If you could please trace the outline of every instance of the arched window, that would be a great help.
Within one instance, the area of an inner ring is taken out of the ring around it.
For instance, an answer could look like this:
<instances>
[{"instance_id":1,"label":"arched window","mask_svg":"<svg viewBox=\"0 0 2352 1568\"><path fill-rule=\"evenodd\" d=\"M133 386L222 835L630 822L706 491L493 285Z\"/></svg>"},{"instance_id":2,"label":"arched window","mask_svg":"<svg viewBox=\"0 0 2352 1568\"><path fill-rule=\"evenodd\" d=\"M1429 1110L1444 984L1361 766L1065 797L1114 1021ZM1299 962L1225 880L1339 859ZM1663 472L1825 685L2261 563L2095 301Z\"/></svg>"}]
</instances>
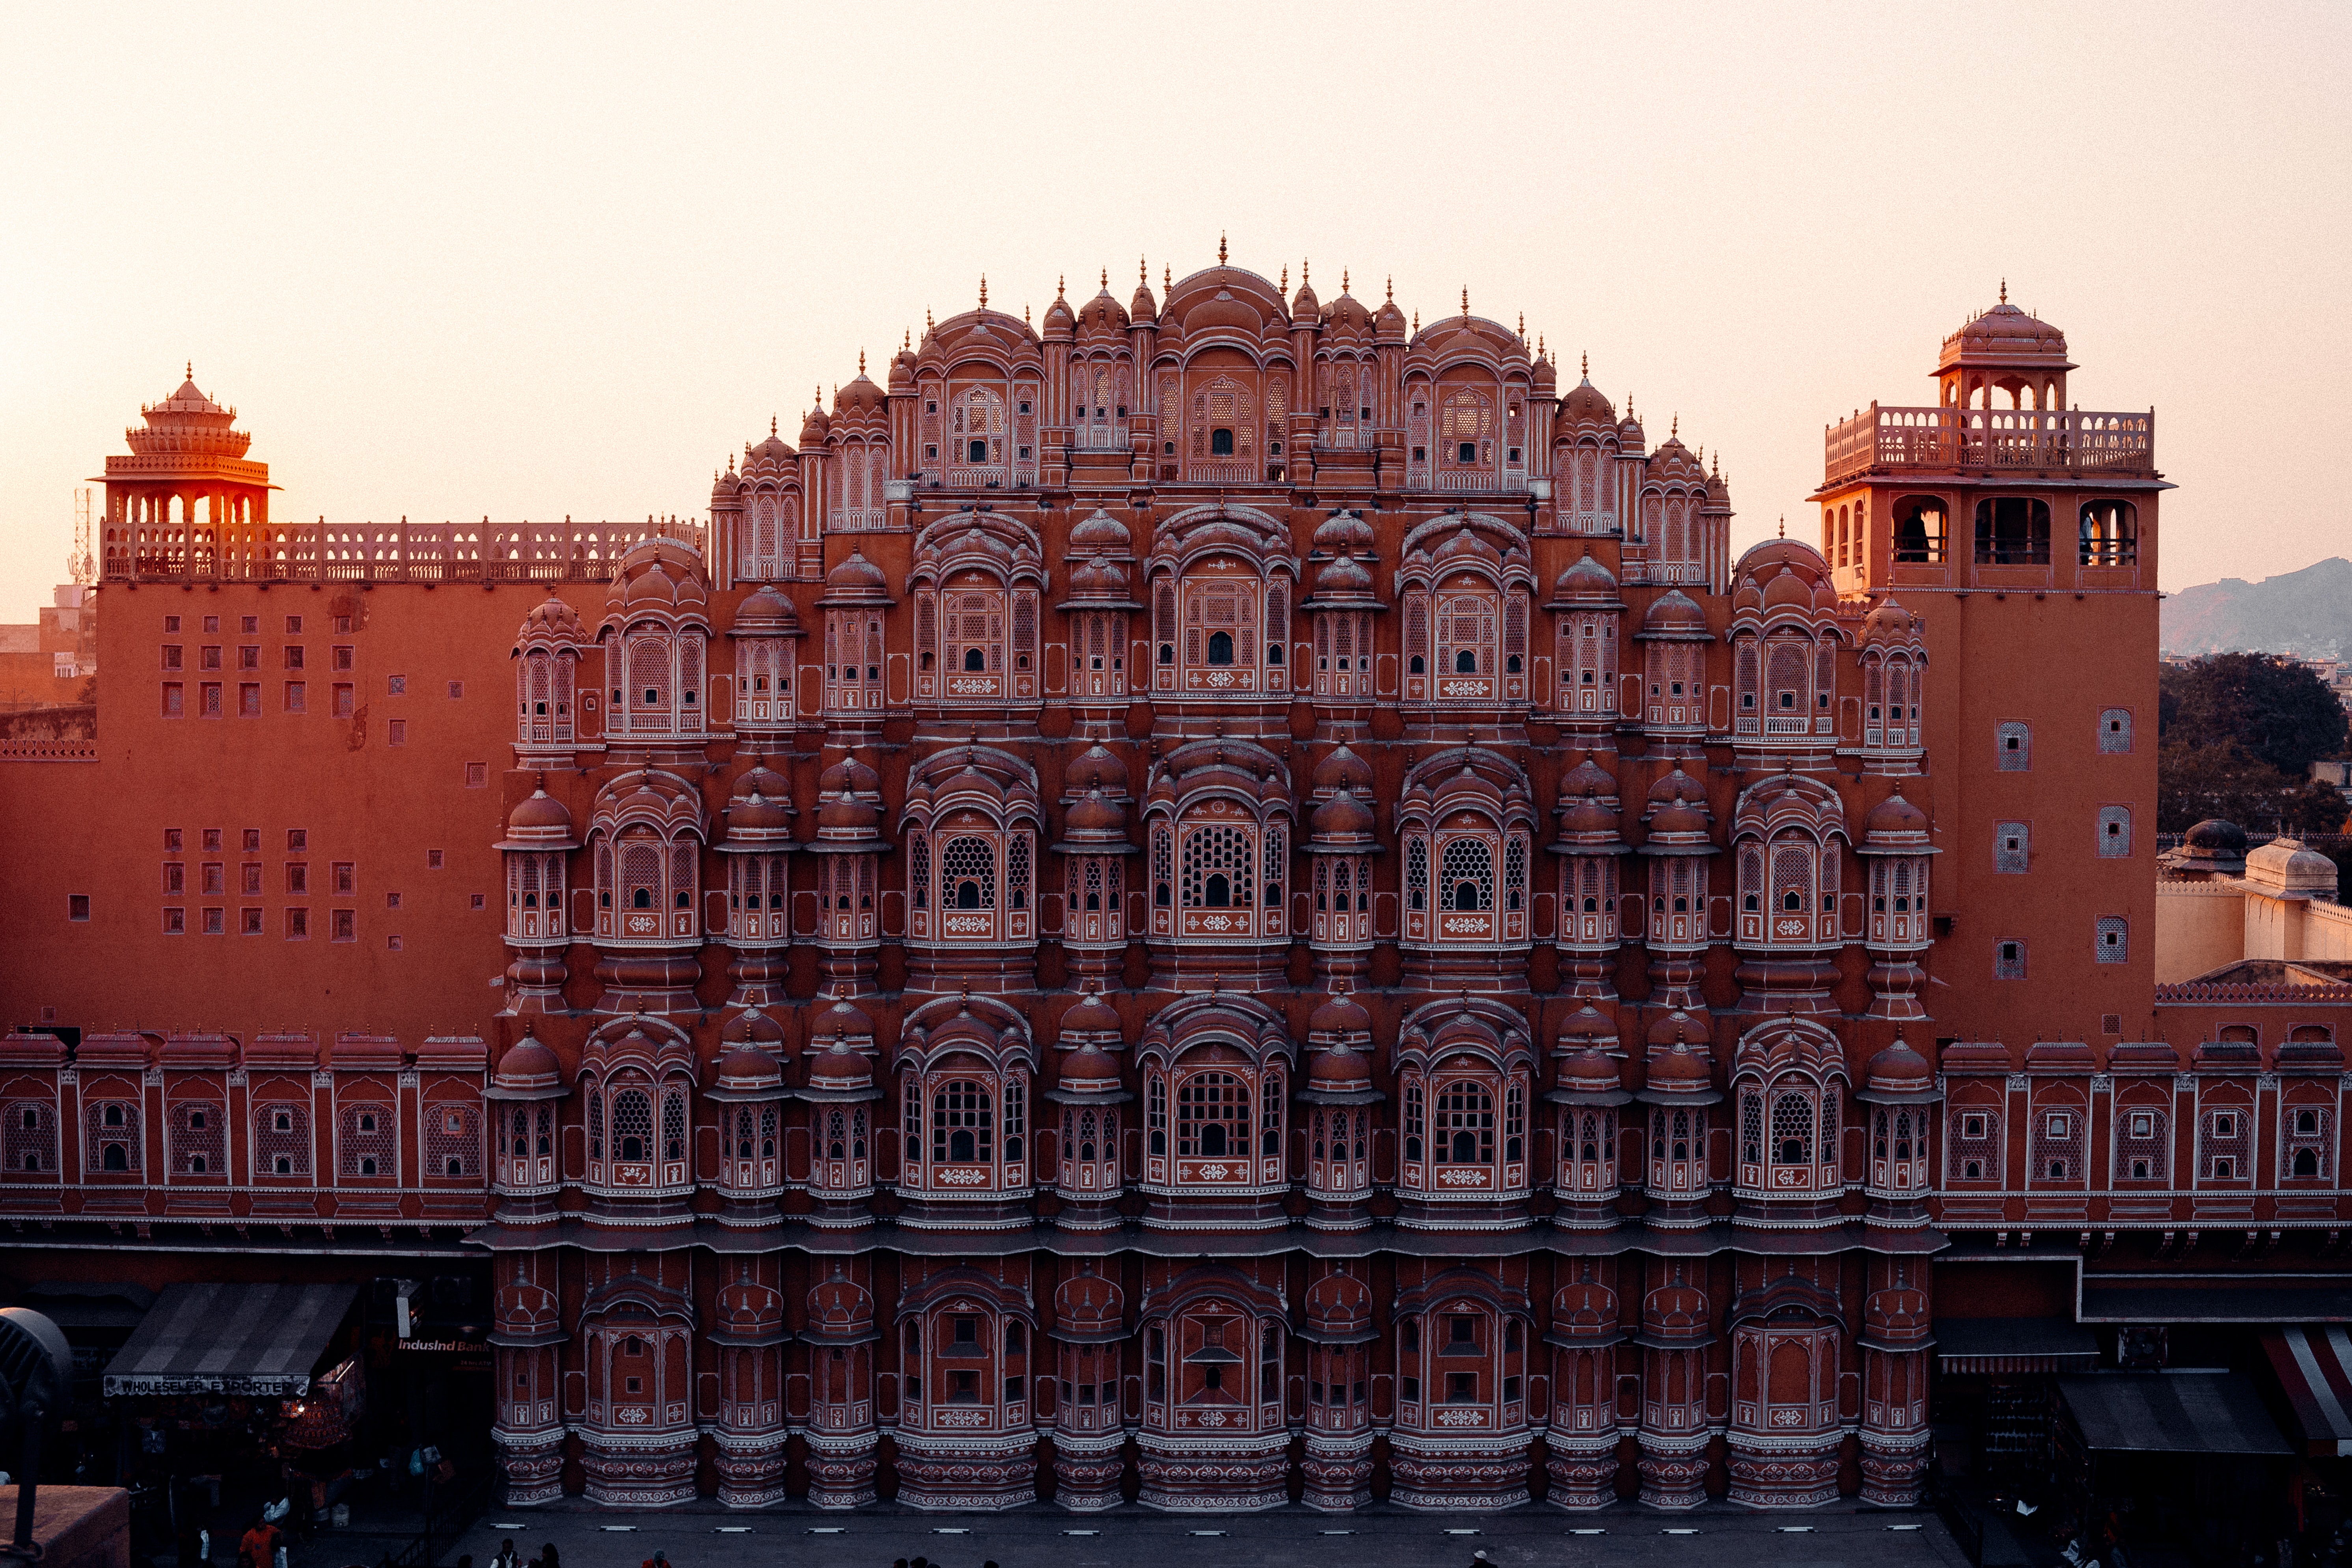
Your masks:
<instances>
[{"instance_id":1,"label":"arched window","mask_svg":"<svg viewBox=\"0 0 2352 1568\"><path fill-rule=\"evenodd\" d=\"M1893 555L1895 564L1940 564L1947 559L1948 510L1942 499L1929 496L1904 496L1895 500L1893 515Z\"/></svg>"},{"instance_id":2,"label":"arched window","mask_svg":"<svg viewBox=\"0 0 2352 1568\"><path fill-rule=\"evenodd\" d=\"M1433 1068L1410 1066L1402 1075L1404 1185L1408 1193L1493 1195L1523 1192L1528 1185L1526 1108L1528 1089L1523 1070L1504 1071L1476 1058L1462 1055Z\"/></svg>"},{"instance_id":3,"label":"arched window","mask_svg":"<svg viewBox=\"0 0 2352 1568\"><path fill-rule=\"evenodd\" d=\"M1269 1062L1262 1068L1219 1046L1171 1068L1154 1062L1146 1071L1147 1183L1151 1185L1212 1189L1271 1184L1280 1182L1287 1100L1280 1065Z\"/></svg>"},{"instance_id":4,"label":"arched window","mask_svg":"<svg viewBox=\"0 0 2352 1568\"><path fill-rule=\"evenodd\" d=\"M1181 680L1165 683L1195 692L1250 692L1272 686L1259 657L1281 634L1275 595L1252 574L1245 575L1239 563L1219 558L1184 577L1178 587L1182 616ZM1163 636L1161 663L1173 663L1176 639ZM1265 641L1260 641L1261 606L1265 609ZM1266 662L1280 663L1278 655Z\"/></svg>"},{"instance_id":5,"label":"arched window","mask_svg":"<svg viewBox=\"0 0 2352 1568\"><path fill-rule=\"evenodd\" d=\"M2131 502L2116 500L2084 501L2080 508L2078 563L2084 565L2117 566L2137 564L2137 531L2136 509Z\"/></svg>"}]
</instances>

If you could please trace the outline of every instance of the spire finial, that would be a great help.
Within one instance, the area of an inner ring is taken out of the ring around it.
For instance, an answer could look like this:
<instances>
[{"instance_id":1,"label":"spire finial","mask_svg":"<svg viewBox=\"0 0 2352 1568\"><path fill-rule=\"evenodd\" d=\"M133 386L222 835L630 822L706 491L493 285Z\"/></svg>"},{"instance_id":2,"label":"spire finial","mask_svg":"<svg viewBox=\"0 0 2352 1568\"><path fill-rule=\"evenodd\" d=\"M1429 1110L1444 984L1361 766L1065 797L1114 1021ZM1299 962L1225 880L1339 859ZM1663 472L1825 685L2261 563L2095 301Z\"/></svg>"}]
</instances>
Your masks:
<instances>
[{"instance_id":1,"label":"spire finial","mask_svg":"<svg viewBox=\"0 0 2352 1568\"><path fill-rule=\"evenodd\" d=\"M1029 324L1031 321L1031 309L1028 303L1024 301L1024 325Z\"/></svg>"},{"instance_id":2,"label":"spire finial","mask_svg":"<svg viewBox=\"0 0 2352 1568\"><path fill-rule=\"evenodd\" d=\"M1302 288L1310 286L1311 265L1310 258L1302 257Z\"/></svg>"},{"instance_id":3,"label":"spire finial","mask_svg":"<svg viewBox=\"0 0 2352 1568\"><path fill-rule=\"evenodd\" d=\"M1386 283L1386 299L1392 303L1393 297L1393 281L1392 275L1389 275Z\"/></svg>"},{"instance_id":4,"label":"spire finial","mask_svg":"<svg viewBox=\"0 0 2352 1568\"><path fill-rule=\"evenodd\" d=\"M1678 411L1673 416L1670 425L1670 439L1678 438Z\"/></svg>"},{"instance_id":5,"label":"spire finial","mask_svg":"<svg viewBox=\"0 0 2352 1568\"><path fill-rule=\"evenodd\" d=\"M1100 277L1100 287L1107 291L1108 286L1108 269L1107 265L1101 268Z\"/></svg>"},{"instance_id":6,"label":"spire finial","mask_svg":"<svg viewBox=\"0 0 2352 1568\"><path fill-rule=\"evenodd\" d=\"M772 414L771 429L771 436L775 437L778 433L778 416Z\"/></svg>"},{"instance_id":7,"label":"spire finial","mask_svg":"<svg viewBox=\"0 0 2352 1568\"><path fill-rule=\"evenodd\" d=\"M1412 331L1417 335L1419 329L1418 311L1416 308L1412 317Z\"/></svg>"},{"instance_id":8,"label":"spire finial","mask_svg":"<svg viewBox=\"0 0 2352 1568\"><path fill-rule=\"evenodd\" d=\"M1525 320L1524 311L1520 310L1517 317L1517 334L1523 341L1525 336Z\"/></svg>"},{"instance_id":9,"label":"spire finial","mask_svg":"<svg viewBox=\"0 0 2352 1568\"><path fill-rule=\"evenodd\" d=\"M185 370L185 379L193 380L193 363L191 358L186 362Z\"/></svg>"},{"instance_id":10,"label":"spire finial","mask_svg":"<svg viewBox=\"0 0 2352 1568\"><path fill-rule=\"evenodd\" d=\"M934 333L935 328L932 310L927 305L926 311L926 324L927 339Z\"/></svg>"},{"instance_id":11,"label":"spire finial","mask_svg":"<svg viewBox=\"0 0 2352 1568\"><path fill-rule=\"evenodd\" d=\"M1172 266L1163 263L1163 291L1172 290Z\"/></svg>"},{"instance_id":12,"label":"spire finial","mask_svg":"<svg viewBox=\"0 0 2352 1568\"><path fill-rule=\"evenodd\" d=\"M1057 274L1057 300L1066 297L1066 276Z\"/></svg>"},{"instance_id":13,"label":"spire finial","mask_svg":"<svg viewBox=\"0 0 2352 1568\"><path fill-rule=\"evenodd\" d=\"M1580 375L1589 381L1589 351L1580 351ZM1629 410L1630 408L1630 395L1629 397Z\"/></svg>"},{"instance_id":14,"label":"spire finial","mask_svg":"<svg viewBox=\"0 0 2352 1568\"><path fill-rule=\"evenodd\" d=\"M1343 265L1342 289L1343 294L1348 292L1350 285L1350 270Z\"/></svg>"},{"instance_id":15,"label":"spire finial","mask_svg":"<svg viewBox=\"0 0 2352 1568\"><path fill-rule=\"evenodd\" d=\"M816 408L821 411L823 407L824 399L822 384L818 384L813 390L813 398Z\"/></svg>"},{"instance_id":16,"label":"spire finial","mask_svg":"<svg viewBox=\"0 0 2352 1568\"><path fill-rule=\"evenodd\" d=\"M1778 537L1784 540L1786 536L1785 528L1785 513L1779 518Z\"/></svg>"},{"instance_id":17,"label":"spire finial","mask_svg":"<svg viewBox=\"0 0 2352 1568\"><path fill-rule=\"evenodd\" d=\"M866 352L862 347L859 354L858 366L860 377L865 375L866 367Z\"/></svg>"},{"instance_id":18,"label":"spire finial","mask_svg":"<svg viewBox=\"0 0 2352 1568\"><path fill-rule=\"evenodd\" d=\"M1462 289L1461 295L1464 317L1466 321L1469 316L1469 298L1466 285Z\"/></svg>"},{"instance_id":19,"label":"spire finial","mask_svg":"<svg viewBox=\"0 0 2352 1568\"><path fill-rule=\"evenodd\" d=\"M2006 281L2005 276L2000 279L2000 303L2006 304Z\"/></svg>"},{"instance_id":20,"label":"spire finial","mask_svg":"<svg viewBox=\"0 0 2352 1568\"><path fill-rule=\"evenodd\" d=\"M1225 233L1221 231L1218 257L1220 264L1223 265L1227 260L1227 245Z\"/></svg>"},{"instance_id":21,"label":"spire finial","mask_svg":"<svg viewBox=\"0 0 2352 1568\"><path fill-rule=\"evenodd\" d=\"M981 276L979 289L979 303L982 308L986 308L988 296L988 289L986 277L984 273Z\"/></svg>"},{"instance_id":22,"label":"spire finial","mask_svg":"<svg viewBox=\"0 0 2352 1568\"><path fill-rule=\"evenodd\" d=\"M1148 258L1139 254L1139 288L1148 288Z\"/></svg>"},{"instance_id":23,"label":"spire finial","mask_svg":"<svg viewBox=\"0 0 2352 1568\"><path fill-rule=\"evenodd\" d=\"M1287 293L1287 268L1286 263L1282 268L1278 282L1278 290Z\"/></svg>"}]
</instances>

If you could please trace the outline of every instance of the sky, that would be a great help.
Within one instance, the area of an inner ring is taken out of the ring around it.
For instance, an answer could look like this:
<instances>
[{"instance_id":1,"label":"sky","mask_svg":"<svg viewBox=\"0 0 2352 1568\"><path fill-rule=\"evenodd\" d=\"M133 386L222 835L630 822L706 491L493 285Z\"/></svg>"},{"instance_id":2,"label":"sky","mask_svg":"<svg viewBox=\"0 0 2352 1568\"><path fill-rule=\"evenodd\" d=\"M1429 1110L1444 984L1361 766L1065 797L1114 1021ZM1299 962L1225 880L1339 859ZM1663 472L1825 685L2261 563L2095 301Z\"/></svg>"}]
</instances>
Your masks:
<instances>
[{"instance_id":1,"label":"sky","mask_svg":"<svg viewBox=\"0 0 2352 1568\"><path fill-rule=\"evenodd\" d=\"M2310 472L2338 449L2352 316L2352 8L2339 5L61 5L0 0L0 621L26 621L66 574L74 494L189 362L270 465L279 520L616 519L703 512L712 470L779 416L789 440L811 400L988 287L992 305L1041 311L1064 275L1075 295L1213 264L1222 233L1237 264L1355 292L1432 315L1471 308L1545 338L1572 384L1580 353L1610 397L1720 458L1732 489L1735 548L1810 521L1824 424L1868 403L1927 404L1939 342L1999 291L2066 331L2084 409L2154 409L2164 475L2160 585L2267 575L2352 550L2342 501Z\"/></svg>"}]
</instances>

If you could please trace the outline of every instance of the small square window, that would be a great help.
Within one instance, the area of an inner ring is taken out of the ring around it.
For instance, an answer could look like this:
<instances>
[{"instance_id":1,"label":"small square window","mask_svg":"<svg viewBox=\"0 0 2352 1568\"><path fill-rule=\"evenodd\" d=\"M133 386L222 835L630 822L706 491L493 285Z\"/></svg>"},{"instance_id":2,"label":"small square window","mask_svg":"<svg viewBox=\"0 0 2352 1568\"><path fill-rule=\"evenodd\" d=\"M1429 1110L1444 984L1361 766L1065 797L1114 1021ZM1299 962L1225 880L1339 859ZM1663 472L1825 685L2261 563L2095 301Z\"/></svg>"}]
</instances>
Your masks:
<instances>
[{"instance_id":1,"label":"small square window","mask_svg":"<svg viewBox=\"0 0 2352 1568\"><path fill-rule=\"evenodd\" d=\"M392 951L401 951L403 947L403 940L400 935L394 934L388 937L387 942L388 949Z\"/></svg>"},{"instance_id":2,"label":"small square window","mask_svg":"<svg viewBox=\"0 0 2352 1568\"><path fill-rule=\"evenodd\" d=\"M203 630L207 633L217 633L220 628L220 617L215 615L207 615L202 618Z\"/></svg>"},{"instance_id":3,"label":"small square window","mask_svg":"<svg viewBox=\"0 0 2352 1568\"><path fill-rule=\"evenodd\" d=\"M176 681L163 684L162 690L161 713L163 718L173 719L183 717L184 713L184 686Z\"/></svg>"},{"instance_id":4,"label":"small square window","mask_svg":"<svg viewBox=\"0 0 2352 1568\"><path fill-rule=\"evenodd\" d=\"M226 934L226 910L215 906L202 910L203 926L203 935L215 936Z\"/></svg>"},{"instance_id":5,"label":"small square window","mask_svg":"<svg viewBox=\"0 0 2352 1568\"><path fill-rule=\"evenodd\" d=\"M205 863L200 866L202 893L207 896L217 896L225 892L226 880L224 865L218 863Z\"/></svg>"},{"instance_id":6,"label":"small square window","mask_svg":"<svg viewBox=\"0 0 2352 1568\"><path fill-rule=\"evenodd\" d=\"M333 894L340 897L350 897L355 892L356 879L355 862L336 862L331 864L331 883Z\"/></svg>"},{"instance_id":7,"label":"small square window","mask_svg":"<svg viewBox=\"0 0 2352 1568\"><path fill-rule=\"evenodd\" d=\"M90 917L90 900L88 894L74 894L68 896L68 921L88 921Z\"/></svg>"},{"instance_id":8,"label":"small square window","mask_svg":"<svg viewBox=\"0 0 2352 1568\"><path fill-rule=\"evenodd\" d=\"M2008 939L1996 942L1995 977L2004 979L2022 979L2026 977L2026 945L2021 940Z\"/></svg>"},{"instance_id":9,"label":"small square window","mask_svg":"<svg viewBox=\"0 0 2352 1568\"><path fill-rule=\"evenodd\" d=\"M292 714L302 714L307 712L307 683L302 681L289 681L284 684L284 711Z\"/></svg>"},{"instance_id":10,"label":"small square window","mask_svg":"<svg viewBox=\"0 0 2352 1568\"><path fill-rule=\"evenodd\" d=\"M308 864L303 862L289 862L285 868L286 890L289 896L299 897L308 896Z\"/></svg>"},{"instance_id":11,"label":"small square window","mask_svg":"<svg viewBox=\"0 0 2352 1568\"><path fill-rule=\"evenodd\" d=\"M173 935L184 934L185 929L184 910L180 908L166 908L162 911L163 933Z\"/></svg>"},{"instance_id":12,"label":"small square window","mask_svg":"<svg viewBox=\"0 0 2352 1568\"><path fill-rule=\"evenodd\" d=\"M309 924L309 910L301 908L289 908L285 912L285 933L287 940L307 940L310 934Z\"/></svg>"},{"instance_id":13,"label":"small square window","mask_svg":"<svg viewBox=\"0 0 2352 1568\"><path fill-rule=\"evenodd\" d=\"M2146 1111L2136 1111L2131 1114L2128 1120L2129 1135L2136 1139L2145 1139L2155 1136L2155 1119L2153 1113Z\"/></svg>"},{"instance_id":14,"label":"small square window","mask_svg":"<svg viewBox=\"0 0 2352 1568\"><path fill-rule=\"evenodd\" d=\"M487 766L485 763L472 762L465 764L466 788L482 788L487 786Z\"/></svg>"},{"instance_id":15,"label":"small square window","mask_svg":"<svg viewBox=\"0 0 2352 1568\"><path fill-rule=\"evenodd\" d=\"M332 941L347 942L356 941L356 910L346 909L332 910Z\"/></svg>"},{"instance_id":16,"label":"small square window","mask_svg":"<svg viewBox=\"0 0 2352 1568\"><path fill-rule=\"evenodd\" d=\"M2212 1124L2214 1136L2221 1138L2233 1138L2237 1135L2235 1114L2231 1112L2219 1112L2214 1115Z\"/></svg>"},{"instance_id":17,"label":"small square window","mask_svg":"<svg viewBox=\"0 0 2352 1568\"><path fill-rule=\"evenodd\" d=\"M483 910L486 907L486 895L481 893L470 894L469 908L474 910Z\"/></svg>"},{"instance_id":18,"label":"small square window","mask_svg":"<svg viewBox=\"0 0 2352 1568\"><path fill-rule=\"evenodd\" d=\"M2104 754L2129 753L2133 750L2132 712L2127 709L2106 709L2101 713L2098 734L2098 751Z\"/></svg>"},{"instance_id":19,"label":"small square window","mask_svg":"<svg viewBox=\"0 0 2352 1568\"><path fill-rule=\"evenodd\" d=\"M462 700L464 693L464 683L460 680L451 680L446 683L446 691L448 699L454 700Z\"/></svg>"},{"instance_id":20,"label":"small square window","mask_svg":"<svg viewBox=\"0 0 2352 1568\"><path fill-rule=\"evenodd\" d=\"M181 645L163 645L161 648L161 668L167 671L178 671L184 668L184 650Z\"/></svg>"},{"instance_id":21,"label":"small square window","mask_svg":"<svg viewBox=\"0 0 2352 1568\"><path fill-rule=\"evenodd\" d=\"M163 629L168 634L176 634L182 630L182 617L176 615L168 615L163 617Z\"/></svg>"},{"instance_id":22,"label":"small square window","mask_svg":"<svg viewBox=\"0 0 2352 1568\"><path fill-rule=\"evenodd\" d=\"M202 832L202 847L205 853L220 853L223 847L223 830L216 828L206 828Z\"/></svg>"},{"instance_id":23,"label":"small square window","mask_svg":"<svg viewBox=\"0 0 2352 1568\"><path fill-rule=\"evenodd\" d=\"M299 828L288 829L286 839L286 848L289 853L300 853L307 852L307 830Z\"/></svg>"},{"instance_id":24,"label":"small square window","mask_svg":"<svg viewBox=\"0 0 2352 1568\"><path fill-rule=\"evenodd\" d=\"M2097 920L2095 956L2099 963L2123 963L2127 962L2127 922L2120 917L2102 917Z\"/></svg>"},{"instance_id":25,"label":"small square window","mask_svg":"<svg viewBox=\"0 0 2352 1568\"><path fill-rule=\"evenodd\" d=\"M335 683L332 688L332 712L334 717L344 718L353 717L355 710L354 689L351 683Z\"/></svg>"},{"instance_id":26,"label":"small square window","mask_svg":"<svg viewBox=\"0 0 2352 1568\"><path fill-rule=\"evenodd\" d=\"M166 853L177 854L183 852L184 837L184 830L176 827L163 829L164 848Z\"/></svg>"},{"instance_id":27,"label":"small square window","mask_svg":"<svg viewBox=\"0 0 2352 1568\"><path fill-rule=\"evenodd\" d=\"M240 910L240 934L251 936L258 936L264 934L264 912L260 908L247 907Z\"/></svg>"},{"instance_id":28,"label":"small square window","mask_svg":"<svg viewBox=\"0 0 2352 1568\"><path fill-rule=\"evenodd\" d=\"M406 690L406 676L398 674L387 677L387 695L404 695Z\"/></svg>"},{"instance_id":29,"label":"small square window","mask_svg":"<svg viewBox=\"0 0 2352 1568\"><path fill-rule=\"evenodd\" d=\"M299 635L302 631L302 616L299 615L289 615L285 617L285 631L287 635Z\"/></svg>"},{"instance_id":30,"label":"small square window","mask_svg":"<svg viewBox=\"0 0 2352 1568\"><path fill-rule=\"evenodd\" d=\"M388 721L387 730L387 743L392 746L404 746L406 742L406 721L402 719L393 719Z\"/></svg>"},{"instance_id":31,"label":"small square window","mask_svg":"<svg viewBox=\"0 0 2352 1568\"><path fill-rule=\"evenodd\" d=\"M396 891L386 893L386 908L392 910L397 910L402 908L402 894Z\"/></svg>"},{"instance_id":32,"label":"small square window","mask_svg":"<svg viewBox=\"0 0 2352 1568\"><path fill-rule=\"evenodd\" d=\"M354 667L354 648L349 645L335 645L331 650L331 668L338 672L352 670Z\"/></svg>"},{"instance_id":33,"label":"small square window","mask_svg":"<svg viewBox=\"0 0 2352 1568\"><path fill-rule=\"evenodd\" d=\"M301 670L306 668L306 653L303 645L295 644L285 646L282 649L282 667L289 671Z\"/></svg>"},{"instance_id":34,"label":"small square window","mask_svg":"<svg viewBox=\"0 0 2352 1568\"><path fill-rule=\"evenodd\" d=\"M444 869L444 851L436 848L428 850L427 855L428 869Z\"/></svg>"},{"instance_id":35,"label":"small square window","mask_svg":"<svg viewBox=\"0 0 2352 1568\"><path fill-rule=\"evenodd\" d=\"M1965 1139L1980 1140L1988 1135L1988 1119L1982 1112L1965 1113L1961 1120L1961 1134Z\"/></svg>"},{"instance_id":36,"label":"small square window","mask_svg":"<svg viewBox=\"0 0 2352 1568\"><path fill-rule=\"evenodd\" d=\"M243 645L238 647L237 667L238 670L255 670L260 668L259 655L260 650L257 645Z\"/></svg>"},{"instance_id":37,"label":"small square window","mask_svg":"<svg viewBox=\"0 0 2352 1568\"><path fill-rule=\"evenodd\" d=\"M240 617L240 630L246 634L253 634L258 631L259 619L257 616L249 615Z\"/></svg>"},{"instance_id":38,"label":"small square window","mask_svg":"<svg viewBox=\"0 0 2352 1568\"><path fill-rule=\"evenodd\" d=\"M241 831L240 841L243 851L249 854L257 853L261 850L261 831L257 828L247 828Z\"/></svg>"},{"instance_id":39,"label":"small square window","mask_svg":"<svg viewBox=\"0 0 2352 1568\"><path fill-rule=\"evenodd\" d=\"M163 891L168 896L179 896L184 891L184 864L178 862L165 862L163 868Z\"/></svg>"},{"instance_id":40,"label":"small square window","mask_svg":"<svg viewBox=\"0 0 2352 1568\"><path fill-rule=\"evenodd\" d=\"M1997 771L2030 771L2030 726L2021 721L2000 721L1997 726Z\"/></svg>"},{"instance_id":41,"label":"small square window","mask_svg":"<svg viewBox=\"0 0 2352 1568\"><path fill-rule=\"evenodd\" d=\"M2063 1113L2051 1113L2045 1117L2045 1136L2054 1140L2063 1140L2069 1136L2070 1118Z\"/></svg>"}]
</instances>

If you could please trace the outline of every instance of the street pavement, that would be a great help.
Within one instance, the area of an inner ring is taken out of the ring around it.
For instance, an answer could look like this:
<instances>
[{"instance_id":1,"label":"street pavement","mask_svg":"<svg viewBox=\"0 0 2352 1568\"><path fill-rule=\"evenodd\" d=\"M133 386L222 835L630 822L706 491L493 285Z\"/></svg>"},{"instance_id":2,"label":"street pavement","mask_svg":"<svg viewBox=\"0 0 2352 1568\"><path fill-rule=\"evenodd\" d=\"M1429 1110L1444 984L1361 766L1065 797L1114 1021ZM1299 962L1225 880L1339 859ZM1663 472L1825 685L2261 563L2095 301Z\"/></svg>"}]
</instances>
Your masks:
<instances>
[{"instance_id":1,"label":"street pavement","mask_svg":"<svg viewBox=\"0 0 2352 1568\"><path fill-rule=\"evenodd\" d=\"M1496 1568L1678 1568L1696 1560L1738 1568L1967 1568L1967 1557L1932 1512L1832 1508L1771 1515L1721 1503L1674 1515L1623 1505L1588 1517L1539 1508L1444 1518L1380 1506L1349 1517L1318 1514L1296 1506L1259 1513L1174 1516L1132 1506L1083 1517L1044 1506L991 1514L929 1513L887 1505L845 1513L797 1508L741 1513L704 1503L628 1514L567 1502L522 1511L496 1507L437 1559L444 1565L470 1554L473 1568L487 1568L503 1538L513 1538L526 1562L551 1541L565 1568L636 1568L660 1549L674 1568L891 1568L896 1560L923 1556L939 1568L1239 1568L1309 1563L1351 1568L1469 1568L1478 1551Z\"/></svg>"}]
</instances>

